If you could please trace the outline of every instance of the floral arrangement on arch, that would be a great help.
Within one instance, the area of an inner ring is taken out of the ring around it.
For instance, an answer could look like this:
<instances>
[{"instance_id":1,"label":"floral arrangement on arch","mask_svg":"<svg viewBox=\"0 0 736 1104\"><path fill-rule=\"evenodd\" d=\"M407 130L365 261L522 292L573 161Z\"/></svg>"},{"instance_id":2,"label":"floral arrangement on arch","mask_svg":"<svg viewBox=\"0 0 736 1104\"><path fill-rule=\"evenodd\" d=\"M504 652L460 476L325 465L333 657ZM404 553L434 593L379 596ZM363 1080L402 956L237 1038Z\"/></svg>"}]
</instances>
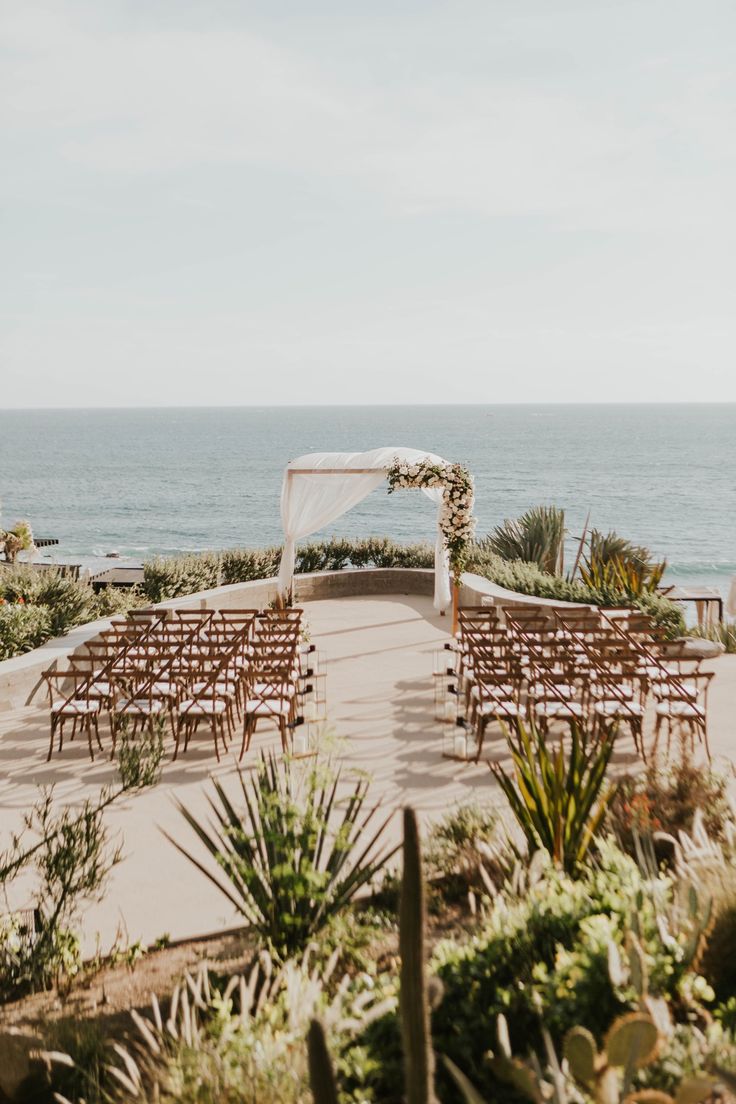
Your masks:
<instances>
[{"instance_id":1,"label":"floral arrangement on arch","mask_svg":"<svg viewBox=\"0 0 736 1104\"><path fill-rule=\"evenodd\" d=\"M439 525L449 557L451 570L456 577L460 575L464 567L466 546L472 540L475 529L475 519L473 515L474 491L472 478L468 470L460 464L438 464L426 459L412 462L395 458L387 473L388 494L401 489L443 488L443 499L439 517Z\"/></svg>"}]
</instances>

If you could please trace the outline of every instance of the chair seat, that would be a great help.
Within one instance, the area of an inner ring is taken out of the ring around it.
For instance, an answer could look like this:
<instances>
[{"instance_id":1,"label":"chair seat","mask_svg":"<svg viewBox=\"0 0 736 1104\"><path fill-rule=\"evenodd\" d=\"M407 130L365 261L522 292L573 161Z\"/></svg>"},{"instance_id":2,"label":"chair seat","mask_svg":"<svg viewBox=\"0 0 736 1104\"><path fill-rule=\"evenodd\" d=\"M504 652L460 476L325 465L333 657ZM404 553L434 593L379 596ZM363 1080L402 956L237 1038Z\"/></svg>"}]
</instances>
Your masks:
<instances>
[{"instance_id":1,"label":"chair seat","mask_svg":"<svg viewBox=\"0 0 736 1104\"><path fill-rule=\"evenodd\" d=\"M68 701L58 700L52 703L51 710L54 714L69 716L81 716L98 713L100 705L99 701L92 701L84 699L73 699Z\"/></svg>"},{"instance_id":2,"label":"chair seat","mask_svg":"<svg viewBox=\"0 0 736 1104\"><path fill-rule=\"evenodd\" d=\"M176 695L178 687L175 682L168 680L162 680L154 682L153 689L154 694L161 696L172 697Z\"/></svg>"},{"instance_id":3,"label":"chair seat","mask_svg":"<svg viewBox=\"0 0 736 1104\"><path fill-rule=\"evenodd\" d=\"M111 688L109 681L99 679L101 680L94 680L90 685L88 693L90 697L99 697L106 698L110 696Z\"/></svg>"},{"instance_id":4,"label":"chair seat","mask_svg":"<svg viewBox=\"0 0 736 1104\"><path fill-rule=\"evenodd\" d=\"M664 676L675 675L679 675L679 668L675 665L644 663L641 668L646 675L651 680L655 680Z\"/></svg>"},{"instance_id":5,"label":"chair seat","mask_svg":"<svg viewBox=\"0 0 736 1104\"><path fill-rule=\"evenodd\" d=\"M502 699L513 698L514 694L514 687L510 684L494 684L492 688L489 692L492 692L493 696L498 699ZM480 690L478 686L474 685L471 690L471 696L475 699L480 698Z\"/></svg>"},{"instance_id":6,"label":"chair seat","mask_svg":"<svg viewBox=\"0 0 736 1104\"><path fill-rule=\"evenodd\" d=\"M204 698L200 699L187 699L182 702L179 707L179 714L193 716L208 716L221 714L226 710L227 704L223 700L215 698Z\"/></svg>"},{"instance_id":7,"label":"chair seat","mask_svg":"<svg viewBox=\"0 0 736 1104\"><path fill-rule=\"evenodd\" d=\"M282 699L275 698L273 699L259 700L253 699L246 702L245 708L245 712L250 715L261 716L285 716L289 714L291 706L289 702Z\"/></svg>"},{"instance_id":8,"label":"chair seat","mask_svg":"<svg viewBox=\"0 0 736 1104\"><path fill-rule=\"evenodd\" d=\"M594 712L600 716L617 717L625 718L635 716L639 717L643 716L643 710L641 705L637 702L628 701L624 702L617 700L609 699L611 700L600 700L595 703Z\"/></svg>"},{"instance_id":9,"label":"chair seat","mask_svg":"<svg viewBox=\"0 0 736 1104\"><path fill-rule=\"evenodd\" d=\"M512 700L495 700L483 702L479 710L482 716L497 716L522 717L526 716L526 707Z\"/></svg>"},{"instance_id":10,"label":"chair seat","mask_svg":"<svg viewBox=\"0 0 736 1104\"><path fill-rule=\"evenodd\" d=\"M610 688L610 684L594 682L590 687L592 695L597 698L615 700L614 696ZM625 683L616 683L616 695L620 701L622 697L630 701L634 696L634 691L632 687Z\"/></svg>"},{"instance_id":11,"label":"chair seat","mask_svg":"<svg viewBox=\"0 0 736 1104\"><path fill-rule=\"evenodd\" d=\"M662 701L656 706L655 711L658 716L691 718L704 720L705 715L704 710L692 702L675 699Z\"/></svg>"},{"instance_id":12,"label":"chair seat","mask_svg":"<svg viewBox=\"0 0 736 1104\"><path fill-rule=\"evenodd\" d=\"M583 714L583 710L582 706L579 702L571 701L562 702L556 701L544 700L536 703L534 711L537 716L541 716L553 718L558 716L582 718Z\"/></svg>"},{"instance_id":13,"label":"chair seat","mask_svg":"<svg viewBox=\"0 0 736 1104\"><path fill-rule=\"evenodd\" d=\"M546 684L542 682L536 682L530 685L529 690L530 696L536 699L550 699L554 700L560 696L567 698L573 697L575 691L572 685L563 683L557 684Z\"/></svg>"},{"instance_id":14,"label":"chair seat","mask_svg":"<svg viewBox=\"0 0 736 1104\"><path fill-rule=\"evenodd\" d=\"M281 698L287 695L292 698L296 692L296 687L292 685L277 685L269 683L257 682L251 686L251 692L255 697L268 699Z\"/></svg>"},{"instance_id":15,"label":"chair seat","mask_svg":"<svg viewBox=\"0 0 736 1104\"><path fill-rule=\"evenodd\" d=\"M232 695L236 693L237 685L234 681L228 679L218 680L214 683L207 681L199 681L194 683L192 689L195 695L203 694L208 688L217 694Z\"/></svg>"},{"instance_id":16,"label":"chair seat","mask_svg":"<svg viewBox=\"0 0 736 1104\"><path fill-rule=\"evenodd\" d=\"M654 695L660 699L670 699L696 701L698 696L698 687L696 683L684 681L676 684L666 683L657 683L653 688Z\"/></svg>"},{"instance_id":17,"label":"chair seat","mask_svg":"<svg viewBox=\"0 0 736 1104\"><path fill-rule=\"evenodd\" d=\"M166 708L165 703L159 699L138 698L140 699L122 699L116 704L115 713L130 715L153 715L161 713Z\"/></svg>"}]
</instances>

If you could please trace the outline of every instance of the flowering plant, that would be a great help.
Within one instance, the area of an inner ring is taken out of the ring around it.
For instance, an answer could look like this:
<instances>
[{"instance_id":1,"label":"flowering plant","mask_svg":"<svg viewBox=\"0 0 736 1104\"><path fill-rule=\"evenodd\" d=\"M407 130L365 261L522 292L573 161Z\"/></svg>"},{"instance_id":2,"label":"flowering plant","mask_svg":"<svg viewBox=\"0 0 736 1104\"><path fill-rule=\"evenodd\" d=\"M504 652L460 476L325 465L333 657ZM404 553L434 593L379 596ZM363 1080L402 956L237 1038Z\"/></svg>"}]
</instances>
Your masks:
<instances>
[{"instance_id":1,"label":"flowering plant","mask_svg":"<svg viewBox=\"0 0 736 1104\"><path fill-rule=\"evenodd\" d=\"M387 472L388 494L400 489L442 487L443 498L439 516L439 525L450 560L451 570L457 578L464 568L466 546L474 535L475 521L473 514L474 493L472 477L466 468L459 464L436 463L426 459L410 462L396 457Z\"/></svg>"}]
</instances>

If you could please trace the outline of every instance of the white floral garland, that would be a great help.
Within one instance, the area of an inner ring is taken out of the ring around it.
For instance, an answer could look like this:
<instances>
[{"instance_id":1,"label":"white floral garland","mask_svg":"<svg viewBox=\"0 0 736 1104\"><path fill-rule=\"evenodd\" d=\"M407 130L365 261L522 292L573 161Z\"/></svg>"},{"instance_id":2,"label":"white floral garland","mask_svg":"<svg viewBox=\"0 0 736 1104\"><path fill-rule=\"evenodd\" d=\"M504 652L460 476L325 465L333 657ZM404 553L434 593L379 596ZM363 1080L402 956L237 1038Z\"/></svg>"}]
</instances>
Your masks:
<instances>
[{"instance_id":1,"label":"white floral garland","mask_svg":"<svg viewBox=\"0 0 736 1104\"><path fill-rule=\"evenodd\" d=\"M439 525L450 560L451 569L456 576L462 573L467 543L474 537L475 519L473 515L474 491L472 478L468 470L460 464L436 464L426 459L414 462L402 460L397 457L387 471L388 494L401 489L417 489L435 487L443 487L443 499L439 515Z\"/></svg>"}]
</instances>

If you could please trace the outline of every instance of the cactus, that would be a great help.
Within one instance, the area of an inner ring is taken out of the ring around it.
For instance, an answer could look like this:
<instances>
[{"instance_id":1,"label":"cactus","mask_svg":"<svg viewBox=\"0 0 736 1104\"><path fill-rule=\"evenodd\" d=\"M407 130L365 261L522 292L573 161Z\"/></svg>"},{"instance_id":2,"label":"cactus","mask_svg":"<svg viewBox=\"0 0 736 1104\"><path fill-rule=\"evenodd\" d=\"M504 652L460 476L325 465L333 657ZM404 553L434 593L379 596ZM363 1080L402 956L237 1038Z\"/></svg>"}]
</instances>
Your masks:
<instances>
[{"instance_id":1,"label":"cactus","mask_svg":"<svg viewBox=\"0 0 736 1104\"><path fill-rule=\"evenodd\" d=\"M314 1099L314 1104L338 1104L338 1096L336 1079L327 1045L323 1024L318 1019L313 1019L310 1024L307 1039L310 1085Z\"/></svg>"},{"instance_id":2,"label":"cactus","mask_svg":"<svg viewBox=\"0 0 736 1104\"><path fill-rule=\"evenodd\" d=\"M425 970L426 905L420 841L416 815L413 809L405 808L403 821L404 829L403 855L404 859L399 921L399 946L401 962L400 985L400 1010L402 1037L405 1062L405 1083L407 1104L434 1104L434 1056L431 1043L429 998Z\"/></svg>"},{"instance_id":3,"label":"cactus","mask_svg":"<svg viewBox=\"0 0 736 1104\"><path fill-rule=\"evenodd\" d=\"M399 945L401 960L400 989L400 1015L405 1066L406 1104L437 1104L434 1088L434 1054L432 1049L430 1027L430 1007L435 1007L441 998L441 984L433 980L428 984L425 971L426 894L418 826L415 811L408 807L404 811L404 859L399 922ZM316 1104L338 1104L336 1081L322 1025L314 1019L310 1025L308 1040L310 1084Z\"/></svg>"},{"instance_id":4,"label":"cactus","mask_svg":"<svg viewBox=\"0 0 736 1104\"><path fill-rule=\"evenodd\" d=\"M714 1079L703 1076L691 1077L680 1084L675 1097L656 1090L631 1091L631 1083L634 1073L654 1060L659 1048L660 1034L655 1021L646 1013L639 1011L622 1016L615 1020L606 1036L602 1053L598 1051L594 1037L587 1029L579 1026L572 1028L564 1039L563 1052L570 1074L596 1104L699 1104L713 1093L716 1085ZM557 1104L568 1104L573 1097L566 1086L549 1037L544 1035L553 1072L552 1084L544 1079L538 1060L523 1061L511 1055L505 1021L500 1017L498 1034L499 1054L494 1056L492 1064L497 1076L513 1085L525 1096L536 1104L552 1100Z\"/></svg>"}]
</instances>

